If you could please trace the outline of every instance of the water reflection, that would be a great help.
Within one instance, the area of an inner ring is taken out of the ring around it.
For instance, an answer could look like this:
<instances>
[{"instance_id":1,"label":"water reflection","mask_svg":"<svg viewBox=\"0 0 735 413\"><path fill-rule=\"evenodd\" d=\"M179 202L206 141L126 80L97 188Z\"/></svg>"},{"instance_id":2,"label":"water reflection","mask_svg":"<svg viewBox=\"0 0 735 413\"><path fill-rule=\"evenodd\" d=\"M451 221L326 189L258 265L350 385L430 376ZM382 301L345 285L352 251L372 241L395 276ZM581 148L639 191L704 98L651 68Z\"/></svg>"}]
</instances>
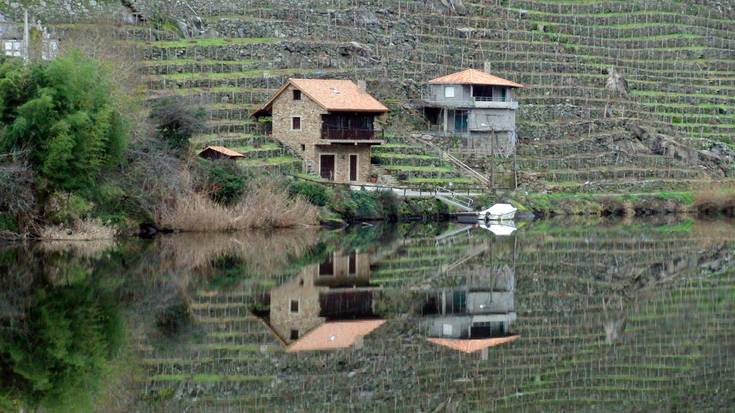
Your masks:
<instances>
[{"instance_id":1,"label":"water reflection","mask_svg":"<svg viewBox=\"0 0 735 413\"><path fill-rule=\"evenodd\" d=\"M362 338L383 324L386 320L377 319L374 313L373 293L380 287L370 283L370 252L366 250L352 249L327 253L321 262L306 266L293 278L277 287L271 289L267 297L270 303L266 317L269 325L276 336L286 346L288 352L336 349L362 345Z\"/></svg>"},{"instance_id":2,"label":"water reflection","mask_svg":"<svg viewBox=\"0 0 735 413\"><path fill-rule=\"evenodd\" d=\"M0 399L0 410L180 412L185 411L501 411L578 406L583 410L727 410L731 404L735 300L735 230L731 223L648 219L629 221L544 221L521 225L509 236L498 236L480 227L418 224L325 231L210 236L178 235L147 241L131 240L90 251L23 245L0 249ZM61 353L87 361L89 376L68 367ZM113 392L105 390L110 378L122 374ZM59 405L63 393L84 396ZM45 376L43 365L68 374ZM120 394L113 404L100 394Z\"/></svg>"}]
</instances>

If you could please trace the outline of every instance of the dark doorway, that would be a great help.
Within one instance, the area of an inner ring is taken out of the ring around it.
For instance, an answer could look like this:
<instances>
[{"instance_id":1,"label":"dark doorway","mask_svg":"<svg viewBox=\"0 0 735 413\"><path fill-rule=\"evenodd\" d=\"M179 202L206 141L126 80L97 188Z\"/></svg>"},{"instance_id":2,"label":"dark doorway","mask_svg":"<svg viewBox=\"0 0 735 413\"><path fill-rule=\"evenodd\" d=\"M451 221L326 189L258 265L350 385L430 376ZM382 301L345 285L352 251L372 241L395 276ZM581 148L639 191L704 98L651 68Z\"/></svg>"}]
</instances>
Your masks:
<instances>
[{"instance_id":1,"label":"dark doorway","mask_svg":"<svg viewBox=\"0 0 735 413\"><path fill-rule=\"evenodd\" d=\"M335 155L320 155L320 174L321 178L329 180L334 180Z\"/></svg>"},{"instance_id":2,"label":"dark doorway","mask_svg":"<svg viewBox=\"0 0 735 413\"><path fill-rule=\"evenodd\" d=\"M349 155L349 180L352 181L357 181L358 171L357 172L358 162L358 155L354 154L350 154L352 155Z\"/></svg>"},{"instance_id":3,"label":"dark doorway","mask_svg":"<svg viewBox=\"0 0 735 413\"><path fill-rule=\"evenodd\" d=\"M319 264L319 275L322 276L333 276L334 274L334 265L333 256L330 254L323 262Z\"/></svg>"},{"instance_id":4,"label":"dark doorway","mask_svg":"<svg viewBox=\"0 0 735 413\"><path fill-rule=\"evenodd\" d=\"M468 127L468 111L455 111L455 132L466 132Z\"/></svg>"}]
</instances>

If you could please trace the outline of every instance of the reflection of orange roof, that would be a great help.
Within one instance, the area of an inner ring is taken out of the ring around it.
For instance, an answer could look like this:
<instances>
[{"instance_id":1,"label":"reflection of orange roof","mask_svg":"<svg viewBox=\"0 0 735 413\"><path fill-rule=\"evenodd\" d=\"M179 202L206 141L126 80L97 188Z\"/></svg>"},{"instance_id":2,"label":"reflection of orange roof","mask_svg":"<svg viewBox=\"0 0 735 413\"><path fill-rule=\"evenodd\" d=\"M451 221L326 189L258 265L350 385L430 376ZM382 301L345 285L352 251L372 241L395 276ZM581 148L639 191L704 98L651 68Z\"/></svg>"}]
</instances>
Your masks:
<instances>
[{"instance_id":1,"label":"reflection of orange roof","mask_svg":"<svg viewBox=\"0 0 735 413\"><path fill-rule=\"evenodd\" d=\"M349 80L329 79L289 79L263 106L254 113L254 116L265 110L271 107L273 102L289 85L293 85L297 89L328 111L339 111L370 112L383 113L388 111L388 108L368 93L360 88L353 82Z\"/></svg>"},{"instance_id":2,"label":"reflection of orange roof","mask_svg":"<svg viewBox=\"0 0 735 413\"><path fill-rule=\"evenodd\" d=\"M316 350L329 350L352 347L358 337L367 335L385 323L385 320L361 320L359 321L329 322L325 323L311 331L290 345L286 350L288 352L311 351Z\"/></svg>"},{"instance_id":3,"label":"reflection of orange roof","mask_svg":"<svg viewBox=\"0 0 735 413\"><path fill-rule=\"evenodd\" d=\"M222 146L208 146L199 152L200 154L208 150L212 150L231 157L243 157L245 156L241 153Z\"/></svg>"},{"instance_id":4,"label":"reflection of orange roof","mask_svg":"<svg viewBox=\"0 0 735 413\"><path fill-rule=\"evenodd\" d=\"M455 339L433 338L427 338L427 340L435 344L442 345L461 352L470 353L494 346L512 342L519 338L519 335L499 338L477 339Z\"/></svg>"},{"instance_id":5,"label":"reflection of orange roof","mask_svg":"<svg viewBox=\"0 0 735 413\"><path fill-rule=\"evenodd\" d=\"M430 80L428 83L433 84L467 84L493 86L504 86L517 88L521 88L525 86L509 80L498 77L476 69L469 69L458 72Z\"/></svg>"}]
</instances>

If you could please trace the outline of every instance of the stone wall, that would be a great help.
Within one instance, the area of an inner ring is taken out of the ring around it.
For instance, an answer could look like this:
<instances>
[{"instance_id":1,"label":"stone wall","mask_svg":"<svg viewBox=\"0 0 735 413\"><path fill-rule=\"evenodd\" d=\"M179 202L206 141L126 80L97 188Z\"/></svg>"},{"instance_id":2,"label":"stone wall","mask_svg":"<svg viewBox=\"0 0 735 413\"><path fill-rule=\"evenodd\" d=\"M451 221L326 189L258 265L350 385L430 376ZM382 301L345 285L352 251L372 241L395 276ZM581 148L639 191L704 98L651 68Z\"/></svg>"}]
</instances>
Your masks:
<instances>
[{"instance_id":1,"label":"stone wall","mask_svg":"<svg viewBox=\"0 0 735 413\"><path fill-rule=\"evenodd\" d=\"M320 170L320 154L335 154L335 182L349 182L349 154L358 154L358 182L367 182L370 175L370 145L363 144L351 145L327 145L321 138L322 115L329 113L303 93L300 100L293 100L294 87L290 84L274 101L272 107L272 128L273 138L289 147L304 159L312 163L313 171L318 174ZM301 129L297 130L292 130L292 117L300 117Z\"/></svg>"},{"instance_id":2,"label":"stone wall","mask_svg":"<svg viewBox=\"0 0 735 413\"><path fill-rule=\"evenodd\" d=\"M370 145L360 144L354 145L334 144L330 145L317 147L317 172L319 169L319 155L324 154L335 154L335 173L334 182L349 182L349 155L354 154L358 156L358 169L357 182L367 182L370 175L371 166L370 159Z\"/></svg>"},{"instance_id":3,"label":"stone wall","mask_svg":"<svg viewBox=\"0 0 735 413\"><path fill-rule=\"evenodd\" d=\"M318 164L316 154L316 145L320 140L322 120L321 116L328 112L303 93L300 100L293 100L293 91L297 90L290 84L274 101L272 105L272 129L273 137L289 147L304 158ZM297 130L292 130L292 118L296 116L300 117L301 129Z\"/></svg>"}]
</instances>

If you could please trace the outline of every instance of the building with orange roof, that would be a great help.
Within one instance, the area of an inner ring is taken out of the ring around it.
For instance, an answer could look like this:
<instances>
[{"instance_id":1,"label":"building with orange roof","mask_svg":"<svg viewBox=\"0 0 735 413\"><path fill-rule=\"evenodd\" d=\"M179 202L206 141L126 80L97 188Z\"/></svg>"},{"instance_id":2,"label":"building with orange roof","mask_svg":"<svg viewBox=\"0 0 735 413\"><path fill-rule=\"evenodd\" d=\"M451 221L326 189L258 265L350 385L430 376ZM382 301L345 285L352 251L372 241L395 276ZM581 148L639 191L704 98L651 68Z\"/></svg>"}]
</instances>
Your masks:
<instances>
[{"instance_id":1,"label":"building with orange roof","mask_svg":"<svg viewBox=\"0 0 735 413\"><path fill-rule=\"evenodd\" d=\"M424 98L424 111L433 131L446 136L463 136L466 147L492 154L509 155L514 153L516 141L515 112L518 108L518 102L513 99L513 91L524 86L518 83L475 69L468 69L429 80L427 87L427 92Z\"/></svg>"},{"instance_id":2,"label":"building with orange roof","mask_svg":"<svg viewBox=\"0 0 735 413\"><path fill-rule=\"evenodd\" d=\"M371 146L382 144L383 132L376 125L376 118L388 112L388 108L368 93L363 82L359 85L349 80L329 79L288 79L270 99L253 114L256 118L271 116L272 137L289 147L304 159L307 172L318 174L321 178L338 182L365 182L369 180L371 165L370 158Z\"/></svg>"},{"instance_id":3,"label":"building with orange roof","mask_svg":"<svg viewBox=\"0 0 735 413\"><path fill-rule=\"evenodd\" d=\"M199 156L203 158L212 160L225 159L233 159L242 158L246 156L241 153L231 149L221 146L208 146L199 152Z\"/></svg>"}]
</instances>

